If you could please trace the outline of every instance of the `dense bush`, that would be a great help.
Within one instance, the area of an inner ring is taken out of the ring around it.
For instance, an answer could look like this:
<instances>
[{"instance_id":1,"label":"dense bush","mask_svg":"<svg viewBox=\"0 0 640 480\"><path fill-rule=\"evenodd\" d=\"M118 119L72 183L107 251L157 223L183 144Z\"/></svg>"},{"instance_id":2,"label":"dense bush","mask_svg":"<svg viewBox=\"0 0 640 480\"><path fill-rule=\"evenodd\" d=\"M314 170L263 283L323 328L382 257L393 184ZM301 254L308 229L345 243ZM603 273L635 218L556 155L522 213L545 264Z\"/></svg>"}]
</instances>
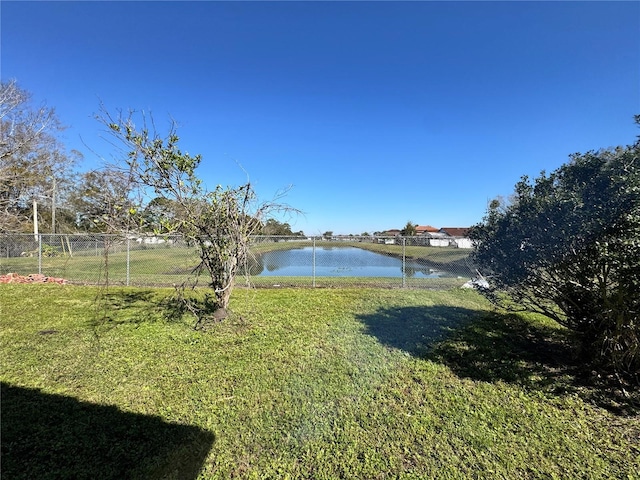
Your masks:
<instances>
[{"instance_id":1,"label":"dense bush","mask_svg":"<svg viewBox=\"0 0 640 480\"><path fill-rule=\"evenodd\" d=\"M543 173L533 182L525 176L516 186L514 196L507 202L493 201L482 223L473 227L471 235L477 244L473 255L481 272L489 278L489 287L483 292L494 301L509 308L522 308L544 314L578 333L582 341L582 353L590 360L628 374L638 380L640 367L640 178L639 140L631 146L572 155L569 162L550 174Z\"/></svg>"}]
</instances>

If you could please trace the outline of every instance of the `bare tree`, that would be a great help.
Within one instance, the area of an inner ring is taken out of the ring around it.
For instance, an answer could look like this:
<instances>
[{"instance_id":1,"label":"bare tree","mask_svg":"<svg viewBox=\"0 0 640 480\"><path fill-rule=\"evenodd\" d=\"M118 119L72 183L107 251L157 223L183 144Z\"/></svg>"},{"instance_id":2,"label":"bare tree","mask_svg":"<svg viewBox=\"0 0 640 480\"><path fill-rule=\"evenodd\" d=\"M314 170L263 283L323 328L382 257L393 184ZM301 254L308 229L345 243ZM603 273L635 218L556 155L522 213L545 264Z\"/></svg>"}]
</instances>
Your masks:
<instances>
[{"instance_id":1,"label":"bare tree","mask_svg":"<svg viewBox=\"0 0 640 480\"><path fill-rule=\"evenodd\" d=\"M296 211L279 202L285 192L278 193L272 201L259 202L250 181L238 187L224 187L220 185L209 191L195 172L201 161L201 155L193 156L179 149L175 122L171 122L167 136L158 135L152 118L143 113L137 114L142 126L134 124L135 111L124 115L120 112L115 118L103 109L96 118L107 127L110 134L124 147L125 152L122 169L130 174L143 193L155 199L161 198L171 203L180 215L163 220L162 225L164 232L180 232L188 242L198 247L200 261L193 271L196 281L203 274L207 275L213 295L206 297L217 320L225 316L237 274L242 266L246 266L250 235L259 230L267 215L276 211ZM199 320L203 320L201 312L191 309Z\"/></svg>"},{"instance_id":2,"label":"bare tree","mask_svg":"<svg viewBox=\"0 0 640 480\"><path fill-rule=\"evenodd\" d=\"M30 93L20 88L14 79L0 84L0 228L4 231L18 231L27 229L31 219L31 204L34 199L39 199L50 206L50 228L55 229L56 198L66 187L65 181L69 180L72 166L80 155L78 152L67 153L57 136L63 129L53 109L45 105L33 106Z\"/></svg>"}]
</instances>

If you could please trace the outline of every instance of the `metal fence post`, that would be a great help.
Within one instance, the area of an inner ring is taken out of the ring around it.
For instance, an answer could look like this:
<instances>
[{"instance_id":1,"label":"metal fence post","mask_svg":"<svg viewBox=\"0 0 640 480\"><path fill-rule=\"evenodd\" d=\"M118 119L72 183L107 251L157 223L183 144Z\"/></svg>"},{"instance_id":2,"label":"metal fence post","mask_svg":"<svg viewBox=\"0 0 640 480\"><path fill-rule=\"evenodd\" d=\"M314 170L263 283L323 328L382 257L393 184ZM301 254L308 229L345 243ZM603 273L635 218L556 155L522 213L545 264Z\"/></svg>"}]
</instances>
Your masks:
<instances>
[{"instance_id":1,"label":"metal fence post","mask_svg":"<svg viewBox=\"0 0 640 480\"><path fill-rule=\"evenodd\" d=\"M38 274L42 274L42 236L40 233L38 236Z\"/></svg>"},{"instance_id":2,"label":"metal fence post","mask_svg":"<svg viewBox=\"0 0 640 480\"><path fill-rule=\"evenodd\" d=\"M126 254L126 286L130 286L130 240L127 236L126 249L127 247Z\"/></svg>"},{"instance_id":3,"label":"metal fence post","mask_svg":"<svg viewBox=\"0 0 640 480\"><path fill-rule=\"evenodd\" d=\"M312 261L312 285L315 289L316 285L316 260L315 262L316 254L316 240L314 236L313 238Z\"/></svg>"},{"instance_id":4,"label":"metal fence post","mask_svg":"<svg viewBox=\"0 0 640 480\"><path fill-rule=\"evenodd\" d=\"M406 288L406 239L404 236L402 239L402 288Z\"/></svg>"}]
</instances>

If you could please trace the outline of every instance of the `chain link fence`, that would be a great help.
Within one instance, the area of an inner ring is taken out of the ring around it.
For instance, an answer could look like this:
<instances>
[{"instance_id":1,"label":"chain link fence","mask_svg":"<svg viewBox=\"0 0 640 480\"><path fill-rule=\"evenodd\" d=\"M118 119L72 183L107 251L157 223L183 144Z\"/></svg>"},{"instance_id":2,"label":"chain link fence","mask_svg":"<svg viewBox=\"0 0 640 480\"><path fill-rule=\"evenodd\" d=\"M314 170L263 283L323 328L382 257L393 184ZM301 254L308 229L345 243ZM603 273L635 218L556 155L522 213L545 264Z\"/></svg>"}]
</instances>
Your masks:
<instances>
[{"instance_id":1,"label":"chain link fence","mask_svg":"<svg viewBox=\"0 0 640 480\"><path fill-rule=\"evenodd\" d=\"M309 237L256 236L251 238L249 259L237 281L238 285L246 284L258 287L317 287L370 286L394 288L449 288L462 285L476 276L469 258L470 250L466 239L451 238L444 241L440 237L436 243L422 237L357 237L353 236ZM170 286L180 284L189 278L193 269L198 263L198 251L179 236L129 236L72 234L68 235L30 235L0 234L0 275L11 273L26 275L36 273L51 277L64 278L68 283L92 285Z\"/></svg>"}]
</instances>

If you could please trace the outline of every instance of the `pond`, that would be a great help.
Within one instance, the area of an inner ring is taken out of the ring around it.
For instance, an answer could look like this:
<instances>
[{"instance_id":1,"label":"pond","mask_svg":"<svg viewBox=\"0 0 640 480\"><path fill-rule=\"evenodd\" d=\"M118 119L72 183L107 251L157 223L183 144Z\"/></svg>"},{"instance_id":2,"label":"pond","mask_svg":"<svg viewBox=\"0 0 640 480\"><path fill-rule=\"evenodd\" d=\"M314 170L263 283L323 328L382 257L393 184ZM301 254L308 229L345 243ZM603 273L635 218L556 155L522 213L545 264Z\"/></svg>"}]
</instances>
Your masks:
<instances>
[{"instance_id":1,"label":"pond","mask_svg":"<svg viewBox=\"0 0 640 480\"><path fill-rule=\"evenodd\" d=\"M316 247L314 256L314 246L267 252L256 257L250 268L253 275L264 276L287 276L292 277L307 276L328 277L388 277L399 278L403 277L402 260L392 256L377 253L354 247ZM418 278L433 278L456 277L455 273L431 268L423 263L415 260L407 259L405 265L406 276Z\"/></svg>"}]
</instances>

